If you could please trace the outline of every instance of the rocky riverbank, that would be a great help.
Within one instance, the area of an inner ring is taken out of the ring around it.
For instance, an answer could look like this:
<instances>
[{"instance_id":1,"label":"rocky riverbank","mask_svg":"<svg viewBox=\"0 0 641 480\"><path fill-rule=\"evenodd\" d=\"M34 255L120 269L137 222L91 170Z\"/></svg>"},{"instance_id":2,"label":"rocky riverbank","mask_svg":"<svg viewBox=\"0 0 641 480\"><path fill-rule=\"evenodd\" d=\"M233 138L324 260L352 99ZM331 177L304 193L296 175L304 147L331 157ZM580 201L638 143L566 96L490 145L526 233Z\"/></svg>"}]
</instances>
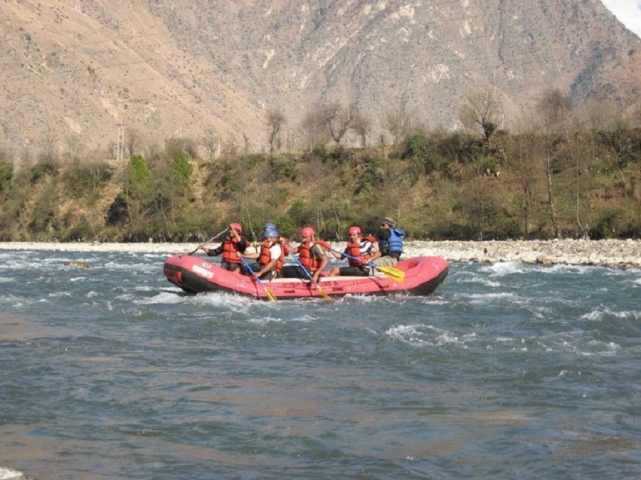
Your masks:
<instances>
[{"instance_id":1,"label":"rocky riverbank","mask_svg":"<svg viewBox=\"0 0 641 480\"><path fill-rule=\"evenodd\" d=\"M406 256L417 256L422 255L439 256L450 262L481 262L485 263L516 262L532 264L555 264L601 266L613 268L641 268L641 241L637 240L566 240L534 241L414 241L406 243ZM193 251L197 244L165 243L46 243L10 242L0 244L0 250L44 250L76 252L113 252L134 253L185 254ZM345 244L335 243L334 248L342 249Z\"/></svg>"},{"instance_id":2,"label":"rocky riverbank","mask_svg":"<svg viewBox=\"0 0 641 480\"><path fill-rule=\"evenodd\" d=\"M641 268L641 240L603 240L599 241L583 240L566 240L534 241L487 241L471 242L453 241L423 242L419 241L408 243L407 249L408 255L433 255L440 256L451 262L482 262L487 263L510 262L517 262L531 264L556 264L598 266L614 268Z\"/></svg>"}]
</instances>

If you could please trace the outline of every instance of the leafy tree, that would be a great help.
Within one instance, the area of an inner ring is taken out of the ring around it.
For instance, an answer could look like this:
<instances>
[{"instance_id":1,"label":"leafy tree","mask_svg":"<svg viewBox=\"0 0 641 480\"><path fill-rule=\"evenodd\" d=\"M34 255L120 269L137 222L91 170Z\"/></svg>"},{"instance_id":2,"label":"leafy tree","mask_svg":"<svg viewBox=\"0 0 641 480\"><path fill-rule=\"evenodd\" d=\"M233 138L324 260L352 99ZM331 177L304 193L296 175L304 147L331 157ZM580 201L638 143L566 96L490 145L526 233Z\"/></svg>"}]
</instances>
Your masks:
<instances>
[{"instance_id":1,"label":"leafy tree","mask_svg":"<svg viewBox=\"0 0 641 480\"><path fill-rule=\"evenodd\" d=\"M151 182L152 174L144 158L140 155L133 155L130 159L124 178L124 187L123 191L131 223L138 218L147 206L151 198Z\"/></svg>"}]
</instances>

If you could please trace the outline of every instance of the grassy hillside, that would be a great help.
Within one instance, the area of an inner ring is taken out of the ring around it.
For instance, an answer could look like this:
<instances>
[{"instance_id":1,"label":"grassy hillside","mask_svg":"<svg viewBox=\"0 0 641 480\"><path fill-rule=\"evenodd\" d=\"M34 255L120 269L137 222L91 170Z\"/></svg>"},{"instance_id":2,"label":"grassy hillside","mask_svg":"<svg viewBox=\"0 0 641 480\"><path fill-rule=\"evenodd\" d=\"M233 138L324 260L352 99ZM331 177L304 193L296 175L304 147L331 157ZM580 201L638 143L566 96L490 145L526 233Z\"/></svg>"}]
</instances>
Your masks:
<instances>
[{"instance_id":1,"label":"grassy hillside","mask_svg":"<svg viewBox=\"0 0 641 480\"><path fill-rule=\"evenodd\" d=\"M156 149L120 162L85 159L61 159L48 154L18 167L8 157L0 158L0 241L195 241L213 236L232 221L241 221L250 237L259 233L265 220L275 222L282 234L296 238L301 227L312 224L325 239L341 239L350 224L358 224L373 233L381 216L391 216L416 239L486 239L580 237L641 237L641 130L628 128L558 133L527 132L519 133L497 132L490 138L458 133L419 132L408 135L395 146L349 149L320 144L312 151L296 154L279 153L255 155L227 154L212 160L198 159L186 139L169 139L163 151Z\"/></svg>"}]
</instances>

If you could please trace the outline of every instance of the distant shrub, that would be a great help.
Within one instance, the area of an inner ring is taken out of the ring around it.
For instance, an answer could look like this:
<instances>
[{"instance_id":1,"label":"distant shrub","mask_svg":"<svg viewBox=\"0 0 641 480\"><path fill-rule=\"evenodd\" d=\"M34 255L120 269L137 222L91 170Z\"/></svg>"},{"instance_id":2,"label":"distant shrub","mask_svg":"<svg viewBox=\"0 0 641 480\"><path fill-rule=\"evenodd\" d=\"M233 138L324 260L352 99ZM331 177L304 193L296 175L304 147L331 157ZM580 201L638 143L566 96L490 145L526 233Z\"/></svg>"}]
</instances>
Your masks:
<instances>
[{"instance_id":1,"label":"distant shrub","mask_svg":"<svg viewBox=\"0 0 641 480\"><path fill-rule=\"evenodd\" d=\"M0 193L6 193L9 189L12 179L13 179L14 167L13 163L6 161L0 161Z\"/></svg>"},{"instance_id":2,"label":"distant shrub","mask_svg":"<svg viewBox=\"0 0 641 480\"><path fill-rule=\"evenodd\" d=\"M589 235L591 239L597 240L611 238L615 231L616 215L611 212L607 212L600 216L593 227L589 231Z\"/></svg>"},{"instance_id":3,"label":"distant shrub","mask_svg":"<svg viewBox=\"0 0 641 480\"><path fill-rule=\"evenodd\" d=\"M63 241L85 241L90 240L93 236L93 229L89 222L86 219L82 218L78 223L71 228L65 236L63 236Z\"/></svg>"},{"instance_id":4,"label":"distant shrub","mask_svg":"<svg viewBox=\"0 0 641 480\"><path fill-rule=\"evenodd\" d=\"M272 155L269 159L269 163L273 180L295 180L297 175L296 167L296 163L291 157L282 155Z\"/></svg>"},{"instance_id":5,"label":"distant shrub","mask_svg":"<svg viewBox=\"0 0 641 480\"><path fill-rule=\"evenodd\" d=\"M56 164L52 161L44 160L39 162L32 167L30 171L30 180L32 184L36 184L43 178L48 175L55 177L58 173Z\"/></svg>"},{"instance_id":6,"label":"distant shrub","mask_svg":"<svg viewBox=\"0 0 641 480\"><path fill-rule=\"evenodd\" d=\"M404 150L401 155L401 158L408 158L417 157L424 158L428 153L430 145L429 137L423 133L414 133L406 138L405 143Z\"/></svg>"},{"instance_id":7,"label":"distant shrub","mask_svg":"<svg viewBox=\"0 0 641 480\"><path fill-rule=\"evenodd\" d=\"M95 163L83 163L78 160L74 160L67 168L63 176L65 183L66 194L73 198L80 198L89 194L95 193L110 181L113 174L113 170L111 166L105 162Z\"/></svg>"},{"instance_id":8,"label":"distant shrub","mask_svg":"<svg viewBox=\"0 0 641 480\"><path fill-rule=\"evenodd\" d=\"M191 176L193 172L193 166L189 163L187 154L183 151L179 151L173 157L171 165L170 170L172 177L176 180L182 185L187 185L188 181Z\"/></svg>"},{"instance_id":9,"label":"distant shrub","mask_svg":"<svg viewBox=\"0 0 641 480\"><path fill-rule=\"evenodd\" d=\"M131 219L130 218L128 203L124 194L120 192L116 197L109 207L106 217L105 221L107 226L122 225Z\"/></svg>"},{"instance_id":10,"label":"distant shrub","mask_svg":"<svg viewBox=\"0 0 641 480\"><path fill-rule=\"evenodd\" d=\"M317 155L321 158L323 162L327 161L329 158L329 152L326 144L324 143L318 143L313 149L313 153Z\"/></svg>"}]
</instances>

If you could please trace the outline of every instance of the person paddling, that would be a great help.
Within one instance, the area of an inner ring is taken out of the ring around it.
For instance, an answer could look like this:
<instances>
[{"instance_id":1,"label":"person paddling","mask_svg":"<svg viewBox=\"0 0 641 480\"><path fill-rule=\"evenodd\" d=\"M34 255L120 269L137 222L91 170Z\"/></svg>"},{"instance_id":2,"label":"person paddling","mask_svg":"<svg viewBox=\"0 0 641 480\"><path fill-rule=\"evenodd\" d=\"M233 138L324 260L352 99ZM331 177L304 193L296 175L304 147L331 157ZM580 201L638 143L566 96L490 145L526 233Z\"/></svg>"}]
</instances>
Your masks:
<instances>
[{"instance_id":1,"label":"person paddling","mask_svg":"<svg viewBox=\"0 0 641 480\"><path fill-rule=\"evenodd\" d=\"M241 257L251 259L258 259L258 264L250 267L252 271L251 275L255 278L270 280L279 276L283 266L284 254L278 234L275 229L267 229L263 236L263 240L259 246L260 249L258 253L242 253Z\"/></svg>"},{"instance_id":2,"label":"person paddling","mask_svg":"<svg viewBox=\"0 0 641 480\"><path fill-rule=\"evenodd\" d=\"M322 272L328 266L328 259L325 251L330 249L330 245L326 242L315 239L315 230L311 227L306 227L301 230L302 242L298 247L287 246L292 253L300 254L298 260L300 265L288 265L283 267L282 272L282 276L286 278L292 278L309 279L311 275L312 283L317 283Z\"/></svg>"},{"instance_id":3,"label":"person paddling","mask_svg":"<svg viewBox=\"0 0 641 480\"><path fill-rule=\"evenodd\" d=\"M346 247L344 251L344 255L331 249L330 251L335 258L340 259L348 258L349 267L333 267L328 276L369 276L373 273L371 268L366 265L380 257L380 252L376 245L367 239L363 238L361 228L357 226L353 226L349 228L349 239Z\"/></svg>"},{"instance_id":4,"label":"person paddling","mask_svg":"<svg viewBox=\"0 0 641 480\"><path fill-rule=\"evenodd\" d=\"M238 223L231 223L229 226L229 231L222 244L218 247L214 249L207 248L202 245L198 245L198 249L203 251L209 256L217 256L222 254L221 268L237 273L241 271L242 262L238 255L244 253L248 245L246 238L241 236L242 230L242 225Z\"/></svg>"}]
</instances>

